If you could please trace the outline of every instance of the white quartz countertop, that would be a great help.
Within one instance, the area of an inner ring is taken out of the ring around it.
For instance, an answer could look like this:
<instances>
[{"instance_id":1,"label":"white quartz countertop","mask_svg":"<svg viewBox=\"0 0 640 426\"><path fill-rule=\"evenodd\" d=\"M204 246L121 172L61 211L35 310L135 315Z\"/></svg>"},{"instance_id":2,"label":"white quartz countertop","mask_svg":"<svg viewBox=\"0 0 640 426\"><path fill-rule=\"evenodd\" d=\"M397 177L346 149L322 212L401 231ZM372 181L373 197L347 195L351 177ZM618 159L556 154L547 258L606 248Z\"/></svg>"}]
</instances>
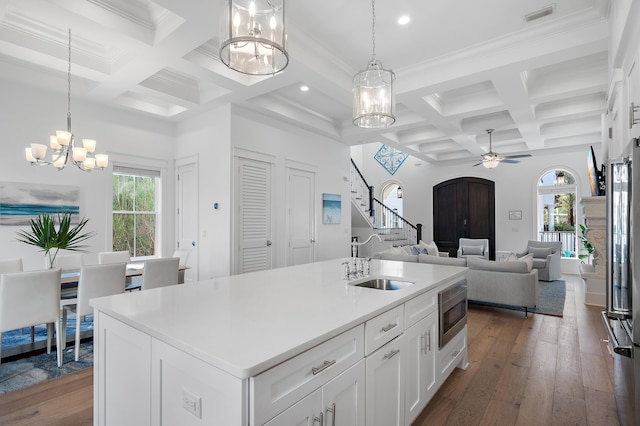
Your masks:
<instances>
[{"instance_id":1,"label":"white quartz countertop","mask_svg":"<svg viewBox=\"0 0 640 426\"><path fill-rule=\"evenodd\" d=\"M372 260L370 277L400 278L416 284L399 290L385 291L351 286L343 277L342 259L328 261L188 283L179 285L94 299L90 302L96 309L239 378L248 378L343 332L436 286L456 282L465 276L468 268L403 262Z\"/></svg>"}]
</instances>

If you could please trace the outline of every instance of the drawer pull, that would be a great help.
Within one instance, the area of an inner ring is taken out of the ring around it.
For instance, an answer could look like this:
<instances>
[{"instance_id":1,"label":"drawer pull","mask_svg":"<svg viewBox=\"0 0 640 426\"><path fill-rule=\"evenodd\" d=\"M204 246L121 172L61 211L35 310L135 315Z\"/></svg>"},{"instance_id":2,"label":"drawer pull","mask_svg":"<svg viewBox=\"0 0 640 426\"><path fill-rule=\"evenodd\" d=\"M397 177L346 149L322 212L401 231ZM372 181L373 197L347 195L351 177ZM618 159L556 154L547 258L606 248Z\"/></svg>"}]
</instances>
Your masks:
<instances>
[{"instance_id":1,"label":"drawer pull","mask_svg":"<svg viewBox=\"0 0 640 426\"><path fill-rule=\"evenodd\" d=\"M396 349L389 352L389 353L384 355L383 360L392 358L393 356L397 355L400 351L400 349Z\"/></svg>"},{"instance_id":2,"label":"drawer pull","mask_svg":"<svg viewBox=\"0 0 640 426\"><path fill-rule=\"evenodd\" d=\"M460 350L456 350L456 351L452 353L452 358L454 358L460 354Z\"/></svg>"},{"instance_id":3,"label":"drawer pull","mask_svg":"<svg viewBox=\"0 0 640 426\"><path fill-rule=\"evenodd\" d=\"M398 326L397 322L396 324L389 324L381 329L382 332L385 333L389 331Z\"/></svg>"},{"instance_id":4,"label":"drawer pull","mask_svg":"<svg viewBox=\"0 0 640 426\"><path fill-rule=\"evenodd\" d=\"M327 368L331 366L336 363L336 360L332 360L330 361L324 361L324 362L321 366L317 367L312 367L312 369L311 370L313 375L317 375L318 374Z\"/></svg>"}]
</instances>

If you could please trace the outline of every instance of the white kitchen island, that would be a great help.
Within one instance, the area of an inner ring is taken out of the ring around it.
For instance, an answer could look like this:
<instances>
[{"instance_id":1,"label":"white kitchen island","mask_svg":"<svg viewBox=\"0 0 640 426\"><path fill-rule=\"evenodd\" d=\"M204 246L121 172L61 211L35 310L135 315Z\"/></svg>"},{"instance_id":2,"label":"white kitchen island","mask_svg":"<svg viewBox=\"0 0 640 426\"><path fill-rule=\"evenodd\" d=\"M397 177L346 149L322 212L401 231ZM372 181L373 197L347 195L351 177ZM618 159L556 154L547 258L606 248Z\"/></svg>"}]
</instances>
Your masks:
<instances>
[{"instance_id":1,"label":"white kitchen island","mask_svg":"<svg viewBox=\"0 0 640 426\"><path fill-rule=\"evenodd\" d=\"M94 423L101 425L188 425L323 424L335 419L335 424L408 424L456 366L466 367L466 328L444 347L438 349L437 293L466 277L466 268L390 261L372 261L370 277L388 277L416 283L400 290L386 291L353 286L343 279L342 259L246 274L96 299L91 302L95 309L94 354ZM379 406L380 392L393 392L388 408ZM383 420L382 416L391 416L393 423Z\"/></svg>"}]
</instances>

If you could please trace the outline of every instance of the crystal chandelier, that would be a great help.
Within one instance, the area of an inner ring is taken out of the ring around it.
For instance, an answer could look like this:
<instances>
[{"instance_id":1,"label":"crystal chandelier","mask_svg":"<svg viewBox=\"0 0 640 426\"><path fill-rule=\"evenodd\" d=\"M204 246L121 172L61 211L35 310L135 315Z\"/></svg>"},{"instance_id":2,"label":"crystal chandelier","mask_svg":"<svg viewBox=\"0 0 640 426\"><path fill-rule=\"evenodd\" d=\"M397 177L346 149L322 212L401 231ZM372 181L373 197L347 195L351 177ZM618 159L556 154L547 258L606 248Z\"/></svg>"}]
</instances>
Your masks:
<instances>
[{"instance_id":1,"label":"crystal chandelier","mask_svg":"<svg viewBox=\"0 0 640 426\"><path fill-rule=\"evenodd\" d=\"M54 151L51 157L51 161L46 160L47 156L47 146L43 144L33 143L28 147L25 148L26 159L33 165L53 165L60 170L64 169L70 161L83 171L90 171L97 167L103 170L108 164L108 155L100 154L92 155L96 147L96 141L92 139L82 139L83 147L76 146L74 136L71 130L71 31L69 28L68 57L68 98L67 131L57 130L55 136L50 136L50 147Z\"/></svg>"},{"instance_id":2,"label":"crystal chandelier","mask_svg":"<svg viewBox=\"0 0 640 426\"><path fill-rule=\"evenodd\" d=\"M395 123L395 96L393 86L395 75L391 70L384 69L381 62L375 58L375 0L372 0L372 57L366 69L355 75L353 79L353 124L363 128L385 128Z\"/></svg>"},{"instance_id":3,"label":"crystal chandelier","mask_svg":"<svg viewBox=\"0 0 640 426\"><path fill-rule=\"evenodd\" d=\"M285 0L223 0L225 10L222 14L221 31L221 43L219 53L221 61L229 68L239 72L251 75L265 75L274 74L283 70L288 65L289 59L286 46L285 11Z\"/></svg>"}]
</instances>

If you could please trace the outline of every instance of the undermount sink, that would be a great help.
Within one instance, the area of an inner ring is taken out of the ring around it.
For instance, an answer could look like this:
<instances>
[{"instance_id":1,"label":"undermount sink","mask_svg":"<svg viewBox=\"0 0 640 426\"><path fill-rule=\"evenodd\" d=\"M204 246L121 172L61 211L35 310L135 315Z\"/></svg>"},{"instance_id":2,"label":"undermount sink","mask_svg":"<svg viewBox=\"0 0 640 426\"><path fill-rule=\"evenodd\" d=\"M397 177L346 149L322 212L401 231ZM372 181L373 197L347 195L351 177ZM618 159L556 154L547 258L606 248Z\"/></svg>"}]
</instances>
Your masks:
<instances>
[{"instance_id":1,"label":"undermount sink","mask_svg":"<svg viewBox=\"0 0 640 426\"><path fill-rule=\"evenodd\" d=\"M410 282L392 279L382 278L375 278L364 281L352 284L353 286L362 287L380 290L398 290L412 285L415 283Z\"/></svg>"}]
</instances>

